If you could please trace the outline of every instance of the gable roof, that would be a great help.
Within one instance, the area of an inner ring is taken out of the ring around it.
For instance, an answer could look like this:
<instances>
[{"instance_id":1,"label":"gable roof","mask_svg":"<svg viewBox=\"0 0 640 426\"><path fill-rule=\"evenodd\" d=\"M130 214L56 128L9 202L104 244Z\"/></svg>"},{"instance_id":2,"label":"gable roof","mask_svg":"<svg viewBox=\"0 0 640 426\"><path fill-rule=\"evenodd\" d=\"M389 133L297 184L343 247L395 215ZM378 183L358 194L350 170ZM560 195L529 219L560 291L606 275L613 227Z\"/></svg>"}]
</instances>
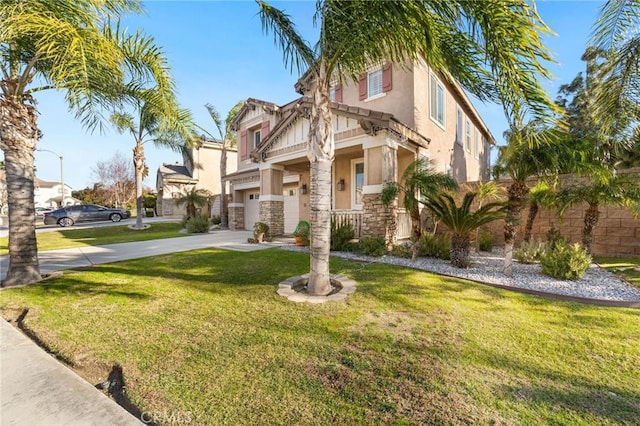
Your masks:
<instances>
[{"instance_id":1,"label":"gable roof","mask_svg":"<svg viewBox=\"0 0 640 426\"><path fill-rule=\"evenodd\" d=\"M408 139L417 145L427 148L431 140L394 118L393 114L335 102L331 102L332 113L353 119L358 120L362 128L368 133L383 129L386 129ZM251 155L258 155L269 149L279 136L283 134L290 125L301 117L307 117L313 102L311 97L302 97L287 105L286 114L274 127L256 150Z\"/></svg>"},{"instance_id":2,"label":"gable roof","mask_svg":"<svg viewBox=\"0 0 640 426\"><path fill-rule=\"evenodd\" d=\"M193 178L190 173L188 169L184 165L180 164L163 164L159 167L158 172L164 181L169 181L192 182L197 182L197 179Z\"/></svg>"},{"instance_id":3,"label":"gable roof","mask_svg":"<svg viewBox=\"0 0 640 426\"><path fill-rule=\"evenodd\" d=\"M239 124L248 111L254 110L257 108L263 108L268 114L272 114L277 112L280 108L277 104L253 98L248 98L242 107L238 112L230 124L230 128L236 132L239 128Z\"/></svg>"}]
</instances>

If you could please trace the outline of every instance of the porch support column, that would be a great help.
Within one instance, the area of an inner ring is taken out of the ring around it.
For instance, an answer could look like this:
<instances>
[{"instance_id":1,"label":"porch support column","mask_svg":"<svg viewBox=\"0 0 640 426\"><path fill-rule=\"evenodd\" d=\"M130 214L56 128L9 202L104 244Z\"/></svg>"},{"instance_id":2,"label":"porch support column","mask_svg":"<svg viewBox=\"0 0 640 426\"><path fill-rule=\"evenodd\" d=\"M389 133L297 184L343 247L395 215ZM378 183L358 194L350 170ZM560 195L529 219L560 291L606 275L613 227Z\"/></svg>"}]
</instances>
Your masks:
<instances>
[{"instance_id":1,"label":"porch support column","mask_svg":"<svg viewBox=\"0 0 640 426\"><path fill-rule=\"evenodd\" d=\"M284 235L284 210L283 181L284 167L276 165L261 163L260 168L260 186L259 217L260 221L266 223L269 227L269 234L272 236Z\"/></svg>"},{"instance_id":2,"label":"porch support column","mask_svg":"<svg viewBox=\"0 0 640 426\"><path fill-rule=\"evenodd\" d=\"M244 216L244 205L243 192L235 190L232 190L232 199L228 206L228 225L230 230L233 231L244 230L245 225Z\"/></svg>"},{"instance_id":3,"label":"porch support column","mask_svg":"<svg viewBox=\"0 0 640 426\"><path fill-rule=\"evenodd\" d=\"M388 137L375 140L365 148L365 183L363 187L363 237L376 236L384 238L389 250L396 243L397 213L397 200L389 207L384 206L381 200L381 192L385 182L397 182L397 144L394 140Z\"/></svg>"}]
</instances>

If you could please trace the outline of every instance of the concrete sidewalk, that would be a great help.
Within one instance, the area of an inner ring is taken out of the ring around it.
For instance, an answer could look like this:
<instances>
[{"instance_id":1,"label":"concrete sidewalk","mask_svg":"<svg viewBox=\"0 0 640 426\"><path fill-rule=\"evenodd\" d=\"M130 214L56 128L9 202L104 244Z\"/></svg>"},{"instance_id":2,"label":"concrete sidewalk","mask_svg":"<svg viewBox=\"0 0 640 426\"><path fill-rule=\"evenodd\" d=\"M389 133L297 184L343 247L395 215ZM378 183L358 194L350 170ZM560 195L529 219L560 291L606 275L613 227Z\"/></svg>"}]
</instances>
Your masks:
<instances>
[{"instance_id":1,"label":"concrete sidewalk","mask_svg":"<svg viewBox=\"0 0 640 426\"><path fill-rule=\"evenodd\" d=\"M82 425L138 425L143 424L117 404L67 368L4 320L0 318L0 425L50 426L61 425L69 426ZM252 236L251 232L214 231L208 234L158 240L58 250L39 253L40 267L42 273L138 258L213 247L241 251L255 251L290 243L285 239L272 243L260 244L247 244L247 238ZM8 256L0 257L0 280L5 278L9 262ZM0 298L3 291L12 291L8 288L0 291Z\"/></svg>"},{"instance_id":2,"label":"concrete sidewalk","mask_svg":"<svg viewBox=\"0 0 640 426\"><path fill-rule=\"evenodd\" d=\"M252 237L254 233L247 231L214 231L208 234L201 234L189 236L156 240L114 244L102 246L90 246L39 252L40 271L43 273L107 263L184 251L214 247L238 251L254 251L278 246L278 243L251 244L247 243L247 238ZM0 281L5 279L9 263L9 256L0 256Z\"/></svg>"}]
</instances>

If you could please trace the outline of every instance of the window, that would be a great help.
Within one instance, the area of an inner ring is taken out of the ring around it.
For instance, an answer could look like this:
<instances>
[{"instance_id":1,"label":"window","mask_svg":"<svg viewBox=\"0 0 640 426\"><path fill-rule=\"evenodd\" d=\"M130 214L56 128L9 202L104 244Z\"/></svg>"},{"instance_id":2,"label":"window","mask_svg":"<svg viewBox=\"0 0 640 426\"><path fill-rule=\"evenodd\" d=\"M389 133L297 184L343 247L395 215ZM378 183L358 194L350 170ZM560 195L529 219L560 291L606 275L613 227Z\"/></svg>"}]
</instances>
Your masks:
<instances>
[{"instance_id":1,"label":"window","mask_svg":"<svg viewBox=\"0 0 640 426\"><path fill-rule=\"evenodd\" d=\"M382 69L377 69L377 70L369 72L367 76L367 86L368 90L367 94L369 98L383 93Z\"/></svg>"},{"instance_id":2,"label":"window","mask_svg":"<svg viewBox=\"0 0 640 426\"><path fill-rule=\"evenodd\" d=\"M442 126L446 125L445 124L445 108L444 87L434 74L431 74L430 85L430 115L433 120Z\"/></svg>"},{"instance_id":3,"label":"window","mask_svg":"<svg viewBox=\"0 0 640 426\"><path fill-rule=\"evenodd\" d=\"M456 142L460 145L464 144L463 143L463 114L462 110L458 107L457 109L456 116Z\"/></svg>"},{"instance_id":4,"label":"window","mask_svg":"<svg viewBox=\"0 0 640 426\"><path fill-rule=\"evenodd\" d=\"M465 147L468 152L470 152L471 148L471 123L469 119L467 117L466 122L466 130Z\"/></svg>"},{"instance_id":5,"label":"window","mask_svg":"<svg viewBox=\"0 0 640 426\"><path fill-rule=\"evenodd\" d=\"M256 130L255 132L254 130L253 139L254 140L253 147L254 149L258 147L260 145L261 137L261 132L260 130Z\"/></svg>"},{"instance_id":6,"label":"window","mask_svg":"<svg viewBox=\"0 0 640 426\"><path fill-rule=\"evenodd\" d=\"M362 195L362 191L364 184L364 163L363 159L357 159L351 161L352 169L352 183L353 181L352 190L352 204L353 208L362 208L363 204Z\"/></svg>"},{"instance_id":7,"label":"window","mask_svg":"<svg viewBox=\"0 0 640 426\"><path fill-rule=\"evenodd\" d=\"M336 90L335 86L331 86L329 90L329 95L330 99L332 102L336 102Z\"/></svg>"},{"instance_id":8,"label":"window","mask_svg":"<svg viewBox=\"0 0 640 426\"><path fill-rule=\"evenodd\" d=\"M476 127L475 131L474 148L474 157L477 159L479 159L480 144L480 133L478 129Z\"/></svg>"}]
</instances>

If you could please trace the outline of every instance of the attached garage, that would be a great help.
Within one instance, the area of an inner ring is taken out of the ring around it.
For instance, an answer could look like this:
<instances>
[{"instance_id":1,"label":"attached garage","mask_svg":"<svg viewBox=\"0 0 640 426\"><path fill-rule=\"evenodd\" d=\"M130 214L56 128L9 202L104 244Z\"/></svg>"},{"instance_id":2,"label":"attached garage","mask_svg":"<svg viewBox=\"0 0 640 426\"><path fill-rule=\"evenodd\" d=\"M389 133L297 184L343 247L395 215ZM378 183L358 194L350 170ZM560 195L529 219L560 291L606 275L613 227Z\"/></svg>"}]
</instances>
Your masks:
<instances>
[{"instance_id":1,"label":"attached garage","mask_svg":"<svg viewBox=\"0 0 640 426\"><path fill-rule=\"evenodd\" d=\"M293 233L299 220L299 207L298 190L297 186L285 187L283 191L284 205L284 231L287 235Z\"/></svg>"},{"instance_id":2,"label":"attached garage","mask_svg":"<svg viewBox=\"0 0 640 426\"><path fill-rule=\"evenodd\" d=\"M244 209L245 207L245 230L252 230L255 223L259 221L259 190L245 191Z\"/></svg>"}]
</instances>

